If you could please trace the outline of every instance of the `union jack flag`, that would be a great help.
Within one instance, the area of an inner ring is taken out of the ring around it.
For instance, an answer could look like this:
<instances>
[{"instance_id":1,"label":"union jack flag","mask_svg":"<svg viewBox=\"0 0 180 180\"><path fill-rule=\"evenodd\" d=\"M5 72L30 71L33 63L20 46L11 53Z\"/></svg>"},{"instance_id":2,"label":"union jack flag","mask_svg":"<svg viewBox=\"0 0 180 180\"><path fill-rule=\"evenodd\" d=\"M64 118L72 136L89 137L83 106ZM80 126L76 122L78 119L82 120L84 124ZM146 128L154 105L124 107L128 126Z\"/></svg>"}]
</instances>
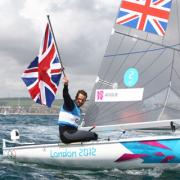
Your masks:
<instances>
[{"instance_id":1,"label":"union jack flag","mask_svg":"<svg viewBox=\"0 0 180 180\"><path fill-rule=\"evenodd\" d=\"M120 9L116 20L116 24L120 24L137 29L156 34L163 36L165 33L167 27L171 6L172 0L122 0Z\"/></svg>"},{"instance_id":2,"label":"union jack flag","mask_svg":"<svg viewBox=\"0 0 180 180\"><path fill-rule=\"evenodd\" d=\"M37 103L41 104L46 105L50 108L52 103L55 98L55 96L59 83L61 76L61 66L54 40L52 34L49 23L47 24L44 37L43 38L39 52L38 56L32 61L28 67L24 72L22 75L22 78L28 89L30 95L33 100Z\"/></svg>"}]
</instances>

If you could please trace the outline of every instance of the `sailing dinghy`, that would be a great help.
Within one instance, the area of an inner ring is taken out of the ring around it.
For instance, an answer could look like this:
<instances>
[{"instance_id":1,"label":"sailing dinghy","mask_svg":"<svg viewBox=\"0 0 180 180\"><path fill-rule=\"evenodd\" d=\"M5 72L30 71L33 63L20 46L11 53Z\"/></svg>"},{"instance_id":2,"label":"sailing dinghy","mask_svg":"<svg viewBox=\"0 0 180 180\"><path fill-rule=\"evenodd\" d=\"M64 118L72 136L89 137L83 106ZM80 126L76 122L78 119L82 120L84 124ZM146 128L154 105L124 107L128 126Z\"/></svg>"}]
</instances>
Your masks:
<instances>
[{"instance_id":1,"label":"sailing dinghy","mask_svg":"<svg viewBox=\"0 0 180 180\"><path fill-rule=\"evenodd\" d=\"M165 169L170 168L178 168L180 164L180 134L178 130L180 123L179 115L180 91L180 75L179 71L180 67L180 1L176 0L122 0L111 36L91 95L90 102L85 118L85 125L84 129L90 129L95 125L97 126L92 130L98 132L101 138L97 141L73 143L68 145L60 143L52 144L30 144L18 142L19 134L17 130L13 131L12 141L3 139L3 156L13 159L16 161L48 164L65 167L84 168L88 169L91 168L112 169L110 168L127 169L154 168L156 167Z\"/></svg>"}]
</instances>

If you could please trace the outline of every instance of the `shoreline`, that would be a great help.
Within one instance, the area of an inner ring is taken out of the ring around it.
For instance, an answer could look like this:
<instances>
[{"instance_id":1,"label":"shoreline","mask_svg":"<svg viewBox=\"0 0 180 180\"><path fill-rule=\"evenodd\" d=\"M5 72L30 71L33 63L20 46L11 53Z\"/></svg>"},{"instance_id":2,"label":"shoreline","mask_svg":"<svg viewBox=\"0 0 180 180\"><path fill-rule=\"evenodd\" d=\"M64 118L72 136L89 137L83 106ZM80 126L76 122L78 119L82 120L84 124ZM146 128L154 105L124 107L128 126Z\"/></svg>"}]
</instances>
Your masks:
<instances>
[{"instance_id":1,"label":"shoreline","mask_svg":"<svg viewBox=\"0 0 180 180\"><path fill-rule=\"evenodd\" d=\"M14 116L18 115L23 116L31 116L29 115L38 116L58 116L58 114L54 114L48 113L50 114L35 113L22 113L24 114L16 113L10 113L6 114L0 113L1 116Z\"/></svg>"}]
</instances>

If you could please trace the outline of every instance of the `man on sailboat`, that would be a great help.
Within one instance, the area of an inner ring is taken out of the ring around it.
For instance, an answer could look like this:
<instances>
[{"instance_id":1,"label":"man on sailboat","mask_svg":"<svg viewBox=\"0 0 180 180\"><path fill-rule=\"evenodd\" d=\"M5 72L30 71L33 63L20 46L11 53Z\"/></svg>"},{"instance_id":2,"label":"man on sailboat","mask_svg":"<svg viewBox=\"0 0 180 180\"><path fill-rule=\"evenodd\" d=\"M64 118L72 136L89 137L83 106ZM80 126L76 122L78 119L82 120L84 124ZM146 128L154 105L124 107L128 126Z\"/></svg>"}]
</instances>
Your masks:
<instances>
[{"instance_id":1,"label":"man on sailboat","mask_svg":"<svg viewBox=\"0 0 180 180\"><path fill-rule=\"evenodd\" d=\"M60 110L58 123L59 125L59 132L60 138L64 144L65 143L80 142L84 142L92 140L97 140L98 137L96 133L90 131L78 130L78 123L80 120L81 115L81 111L80 107L84 104L87 98L87 94L84 90L80 90L77 92L74 102L71 98L68 91L68 85L69 81L67 77L65 76L63 79L64 86L63 91L63 95L64 103L61 108Z\"/></svg>"}]
</instances>

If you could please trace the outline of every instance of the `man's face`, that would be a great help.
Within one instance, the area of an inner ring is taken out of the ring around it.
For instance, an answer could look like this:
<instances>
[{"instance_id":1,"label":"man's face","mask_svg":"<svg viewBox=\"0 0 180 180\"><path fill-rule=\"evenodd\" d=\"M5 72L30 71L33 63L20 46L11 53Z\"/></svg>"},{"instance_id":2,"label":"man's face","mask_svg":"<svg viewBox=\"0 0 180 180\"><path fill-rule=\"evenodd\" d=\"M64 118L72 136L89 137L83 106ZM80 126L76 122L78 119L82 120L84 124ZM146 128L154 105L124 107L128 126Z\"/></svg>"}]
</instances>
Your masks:
<instances>
[{"instance_id":1,"label":"man's face","mask_svg":"<svg viewBox=\"0 0 180 180\"><path fill-rule=\"evenodd\" d=\"M77 106L80 107L85 103L86 99L86 97L82 94L80 93L75 101Z\"/></svg>"}]
</instances>

